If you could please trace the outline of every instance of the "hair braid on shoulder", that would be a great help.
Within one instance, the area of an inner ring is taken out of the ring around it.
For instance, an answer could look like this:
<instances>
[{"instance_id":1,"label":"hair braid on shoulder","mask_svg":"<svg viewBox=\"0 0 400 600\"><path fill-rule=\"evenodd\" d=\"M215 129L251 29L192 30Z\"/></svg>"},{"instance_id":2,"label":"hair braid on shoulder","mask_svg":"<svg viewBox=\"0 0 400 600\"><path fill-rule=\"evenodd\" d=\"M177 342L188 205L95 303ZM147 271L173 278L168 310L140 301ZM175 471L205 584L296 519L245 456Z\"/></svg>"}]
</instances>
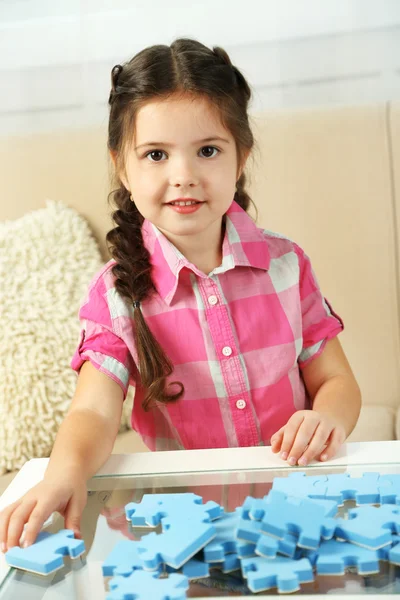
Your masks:
<instances>
[{"instance_id":1,"label":"hair braid on shoulder","mask_svg":"<svg viewBox=\"0 0 400 600\"><path fill-rule=\"evenodd\" d=\"M115 280L115 286L120 295L125 298L131 303L137 301L141 303L155 290L151 275L150 255L143 242L142 230L143 218L132 200L128 191L122 186L114 192L114 200L118 208L112 215L113 219L117 226L109 232L106 237L109 246L109 250L116 263L112 269ZM133 311L135 340L138 356L138 366L141 382L145 392L143 403L144 410L148 410L156 401L165 403L177 400L184 394L184 385L179 382L173 382L168 385L177 385L180 389L175 393L168 393L166 378L173 373L173 366L149 328L144 318L140 307L135 307Z\"/></svg>"}]
</instances>

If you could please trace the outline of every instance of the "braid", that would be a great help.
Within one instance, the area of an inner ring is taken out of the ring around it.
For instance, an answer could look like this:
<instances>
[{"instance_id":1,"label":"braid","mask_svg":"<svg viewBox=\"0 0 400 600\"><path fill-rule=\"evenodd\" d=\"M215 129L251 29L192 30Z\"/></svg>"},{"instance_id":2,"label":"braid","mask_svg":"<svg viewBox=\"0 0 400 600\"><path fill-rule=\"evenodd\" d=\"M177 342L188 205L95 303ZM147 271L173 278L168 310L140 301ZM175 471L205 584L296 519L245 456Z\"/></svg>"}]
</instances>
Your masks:
<instances>
[{"instance_id":1,"label":"braid","mask_svg":"<svg viewBox=\"0 0 400 600\"><path fill-rule=\"evenodd\" d=\"M184 386L179 382L175 382L181 390L174 394L169 394L166 390L166 378L172 374L173 370L172 364L151 332L142 314L140 303L148 297L155 290L151 275L150 255L144 245L141 228L143 219L125 187L121 185L119 189L114 192L114 200L119 208L112 215L113 219L117 226L108 233L106 237L111 255L117 262L112 269L115 280L115 286L120 295L134 303L134 333L137 350L141 382L146 391L143 403L144 410L148 410L155 401L163 402L174 401L180 398L184 392Z\"/></svg>"}]
</instances>

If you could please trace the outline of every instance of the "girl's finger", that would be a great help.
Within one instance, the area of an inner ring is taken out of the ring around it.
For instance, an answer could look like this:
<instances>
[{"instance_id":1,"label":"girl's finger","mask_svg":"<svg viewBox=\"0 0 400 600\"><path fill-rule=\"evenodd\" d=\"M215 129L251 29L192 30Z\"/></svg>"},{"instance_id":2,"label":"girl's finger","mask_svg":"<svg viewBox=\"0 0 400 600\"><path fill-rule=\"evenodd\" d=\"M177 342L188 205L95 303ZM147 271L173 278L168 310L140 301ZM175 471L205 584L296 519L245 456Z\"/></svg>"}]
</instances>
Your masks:
<instances>
[{"instance_id":1,"label":"girl's finger","mask_svg":"<svg viewBox=\"0 0 400 600\"><path fill-rule=\"evenodd\" d=\"M289 420L284 429L283 435L283 439L281 445L281 459L286 460L292 447L297 434L299 428L302 424L304 420L304 416L297 413L295 413Z\"/></svg>"},{"instance_id":2,"label":"girl's finger","mask_svg":"<svg viewBox=\"0 0 400 600\"><path fill-rule=\"evenodd\" d=\"M30 515L36 504L36 499L32 499L28 501L26 500L17 507L14 511L10 517L8 526L7 539L7 548L11 548L15 546L18 546L23 532L25 523L28 521Z\"/></svg>"},{"instance_id":3,"label":"girl's finger","mask_svg":"<svg viewBox=\"0 0 400 600\"><path fill-rule=\"evenodd\" d=\"M9 522L12 514L21 503L21 501L18 501L11 504L4 509L0 514L0 543L2 552L7 552L7 543Z\"/></svg>"},{"instance_id":4,"label":"girl's finger","mask_svg":"<svg viewBox=\"0 0 400 600\"><path fill-rule=\"evenodd\" d=\"M270 441L271 445L271 449L273 453L276 453L280 451L281 446L283 438L284 428L282 428L279 430L272 436Z\"/></svg>"},{"instance_id":5,"label":"girl's finger","mask_svg":"<svg viewBox=\"0 0 400 600\"><path fill-rule=\"evenodd\" d=\"M345 434L343 430L336 427L331 434L326 448L322 452L320 459L321 461L325 461L330 459L334 457L345 440Z\"/></svg>"},{"instance_id":6,"label":"girl's finger","mask_svg":"<svg viewBox=\"0 0 400 600\"><path fill-rule=\"evenodd\" d=\"M288 461L290 465L294 466L298 461L305 451L314 435L315 432L319 425L319 419L309 418L303 421L297 432L296 436L290 449L288 455L289 456Z\"/></svg>"},{"instance_id":7,"label":"girl's finger","mask_svg":"<svg viewBox=\"0 0 400 600\"><path fill-rule=\"evenodd\" d=\"M43 505L37 505L35 509L32 512L27 523L24 534L25 539L24 544L25 546L29 546L34 543L38 535L41 530L44 523L50 516L53 512L49 506L41 504Z\"/></svg>"},{"instance_id":8,"label":"girl's finger","mask_svg":"<svg viewBox=\"0 0 400 600\"><path fill-rule=\"evenodd\" d=\"M315 458L321 454L323 450L326 446L327 442L333 430L323 425L319 424L315 431L313 436L309 443L308 447L300 458L299 457L298 464L301 466L305 466L311 462Z\"/></svg>"}]
</instances>

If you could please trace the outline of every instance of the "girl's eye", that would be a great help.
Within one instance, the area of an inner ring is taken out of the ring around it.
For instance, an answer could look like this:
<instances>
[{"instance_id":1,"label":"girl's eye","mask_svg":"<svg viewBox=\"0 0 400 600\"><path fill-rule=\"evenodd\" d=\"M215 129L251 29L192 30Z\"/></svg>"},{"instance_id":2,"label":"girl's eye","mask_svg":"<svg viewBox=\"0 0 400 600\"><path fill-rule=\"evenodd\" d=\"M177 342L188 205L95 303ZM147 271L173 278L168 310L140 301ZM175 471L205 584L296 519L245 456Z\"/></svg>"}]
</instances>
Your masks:
<instances>
[{"instance_id":1,"label":"girl's eye","mask_svg":"<svg viewBox=\"0 0 400 600\"><path fill-rule=\"evenodd\" d=\"M211 158L217 155L216 154L217 153L219 153L219 151L216 147L212 146L203 146L200 151L203 157L207 158ZM213 153L215 150L215 154L214 154Z\"/></svg>"},{"instance_id":2,"label":"girl's eye","mask_svg":"<svg viewBox=\"0 0 400 600\"><path fill-rule=\"evenodd\" d=\"M155 150L146 154L146 157L152 162L160 162L162 159L163 154L165 157L165 153L163 151L159 150Z\"/></svg>"}]
</instances>

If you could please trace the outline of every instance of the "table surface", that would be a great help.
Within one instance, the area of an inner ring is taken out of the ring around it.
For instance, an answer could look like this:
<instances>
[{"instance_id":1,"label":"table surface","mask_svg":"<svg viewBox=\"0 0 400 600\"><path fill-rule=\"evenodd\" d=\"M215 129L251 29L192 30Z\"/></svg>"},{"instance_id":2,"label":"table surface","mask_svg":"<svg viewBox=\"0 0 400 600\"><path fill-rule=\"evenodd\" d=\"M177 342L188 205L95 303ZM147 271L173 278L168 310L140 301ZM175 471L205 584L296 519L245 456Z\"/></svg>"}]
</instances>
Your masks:
<instances>
[{"instance_id":1,"label":"table surface","mask_svg":"<svg viewBox=\"0 0 400 600\"><path fill-rule=\"evenodd\" d=\"M400 473L400 441L345 444L336 458L324 464L316 463L306 468L290 467L265 447L147 453L131 455L112 455L99 472L88 483L88 501L82 519L82 532L86 548L84 557L74 560L65 559L64 568L50 576L44 577L7 568L4 555L0 554L0 600L20 598L27 600L43 599L48 600L72 599L87 600L106 598L107 580L102 577L101 564L118 541L129 539L139 539L146 532L129 527L123 509L128 502L141 500L144 493L166 493L188 491L201 495L204 501L215 500L229 512L242 504L247 496L261 497L268 493L275 477L281 477L300 470L310 475L324 475L332 473L347 473L357 478L365 472L378 472L382 474ZM302 585L301 596L313 598L333 592L336 597L349 599L363 593L371 597L384 598L389 594L400 594L400 568L383 563L380 574L364 577L349 572L345 577L317 577L313 584ZM188 597L215 599L222 597L248 598L251 593L246 590L238 573L224 576L213 572L213 576L190 585ZM42 479L49 459L35 459L27 462L0 498L0 509L15 500ZM55 513L45 525L47 531L56 531L63 527L63 519ZM264 595L277 595L276 589L268 591Z\"/></svg>"}]
</instances>

